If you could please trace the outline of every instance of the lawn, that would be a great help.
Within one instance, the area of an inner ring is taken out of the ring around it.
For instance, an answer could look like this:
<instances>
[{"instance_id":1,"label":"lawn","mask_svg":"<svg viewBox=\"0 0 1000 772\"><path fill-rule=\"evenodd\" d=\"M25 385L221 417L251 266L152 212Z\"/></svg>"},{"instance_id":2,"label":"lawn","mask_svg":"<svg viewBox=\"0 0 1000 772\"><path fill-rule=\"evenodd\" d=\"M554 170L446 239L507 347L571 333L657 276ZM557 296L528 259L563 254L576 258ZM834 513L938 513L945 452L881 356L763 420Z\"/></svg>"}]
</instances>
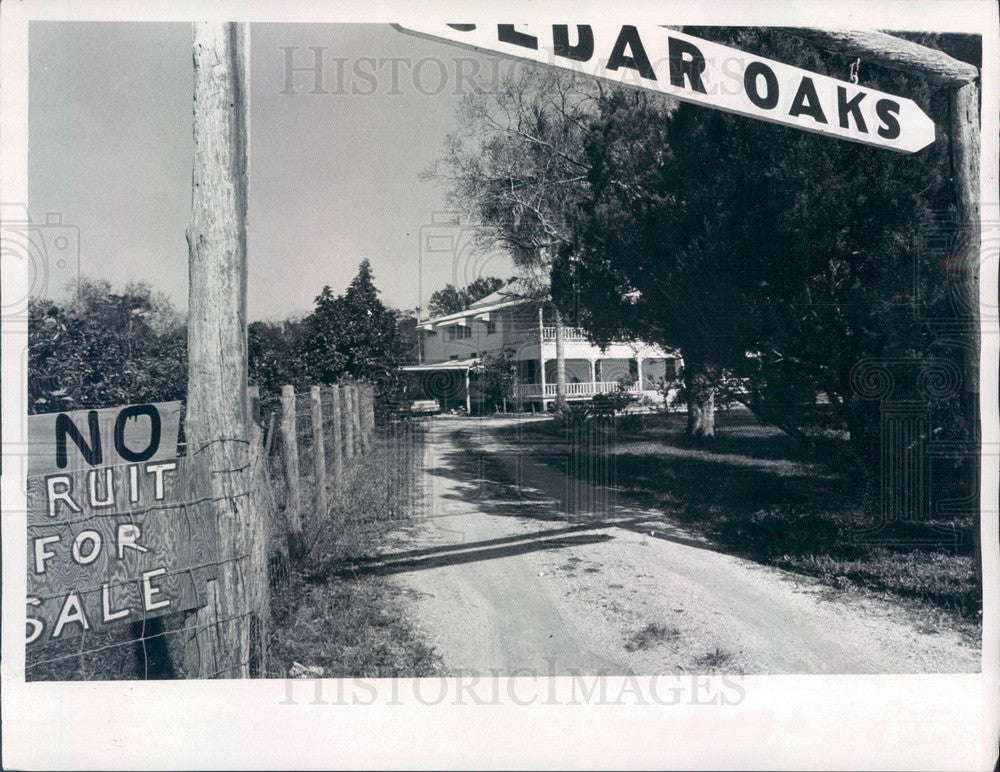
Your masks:
<instances>
[{"instance_id":1,"label":"lawn","mask_svg":"<svg viewBox=\"0 0 1000 772\"><path fill-rule=\"evenodd\" d=\"M981 599L975 578L972 516L955 515L922 520L871 533L872 518L864 513L860 487L842 460L847 456L846 439L831 441L821 455L776 429L759 423L745 410L718 413L715 438L697 441L686 437L684 414L646 414L600 430L604 436L590 447L579 447L579 438L594 435L572 430L553 421L526 422L508 432L517 442L570 452L570 442L577 442L574 456L608 455L618 502L659 510L666 521L710 539L721 550L818 578L835 588L891 594L934 612L943 612L964 628L975 627L981 618ZM569 474L584 475L598 463L574 463Z\"/></svg>"}]
</instances>

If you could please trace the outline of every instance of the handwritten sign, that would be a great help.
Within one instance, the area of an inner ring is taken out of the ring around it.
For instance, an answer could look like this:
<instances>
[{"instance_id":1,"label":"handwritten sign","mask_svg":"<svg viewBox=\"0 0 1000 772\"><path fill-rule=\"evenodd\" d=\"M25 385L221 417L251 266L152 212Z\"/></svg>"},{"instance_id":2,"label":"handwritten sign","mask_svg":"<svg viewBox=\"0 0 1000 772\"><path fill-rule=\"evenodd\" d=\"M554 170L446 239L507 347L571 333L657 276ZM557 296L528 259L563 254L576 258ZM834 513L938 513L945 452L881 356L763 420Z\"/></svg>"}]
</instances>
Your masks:
<instances>
[{"instance_id":1,"label":"handwritten sign","mask_svg":"<svg viewBox=\"0 0 1000 772\"><path fill-rule=\"evenodd\" d=\"M217 553L214 524L207 520L199 490L204 490L208 473L190 458L176 456L176 428L171 428L170 441L162 444L164 421L158 406L127 406L100 412L112 428L123 425L118 416L146 415L146 434L140 438L135 428L123 444L112 438L116 460L131 453L145 458L128 464L84 463L107 457L94 451L105 439L101 420L93 432L95 410L49 415L46 422L55 436L46 445L52 449L52 458L38 454L34 469L49 470L28 477L27 602L27 640L29 644L72 636L112 623L133 622L200 607L206 581L215 574ZM75 445L76 450L60 449L63 443ZM159 421L160 437L152 430ZM118 440L128 437L120 430Z\"/></svg>"},{"instance_id":2,"label":"handwritten sign","mask_svg":"<svg viewBox=\"0 0 1000 772\"><path fill-rule=\"evenodd\" d=\"M902 152L916 152L935 141L935 124L914 101L843 81L659 26L622 24L607 20L592 24L448 24L392 25L398 30L439 41L525 59L667 95L677 99L821 134Z\"/></svg>"},{"instance_id":3,"label":"handwritten sign","mask_svg":"<svg viewBox=\"0 0 1000 772\"><path fill-rule=\"evenodd\" d=\"M92 410L42 414L28 416L28 474L32 475L169 458L176 456L181 406L179 401L143 404Z\"/></svg>"}]
</instances>

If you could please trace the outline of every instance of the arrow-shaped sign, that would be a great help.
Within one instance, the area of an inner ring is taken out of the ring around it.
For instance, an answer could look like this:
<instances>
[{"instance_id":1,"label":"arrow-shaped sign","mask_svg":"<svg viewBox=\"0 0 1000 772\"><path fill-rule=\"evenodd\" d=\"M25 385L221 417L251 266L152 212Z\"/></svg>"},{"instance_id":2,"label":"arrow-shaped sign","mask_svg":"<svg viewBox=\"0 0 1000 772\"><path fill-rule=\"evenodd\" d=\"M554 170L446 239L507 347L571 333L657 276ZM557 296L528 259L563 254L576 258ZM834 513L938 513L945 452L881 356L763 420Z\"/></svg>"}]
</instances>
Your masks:
<instances>
[{"instance_id":1,"label":"arrow-shaped sign","mask_svg":"<svg viewBox=\"0 0 1000 772\"><path fill-rule=\"evenodd\" d=\"M661 26L602 23L581 25L443 24L393 25L396 29L432 39L550 65L742 115L902 152L915 152L934 142L935 124L915 102L705 40Z\"/></svg>"}]
</instances>

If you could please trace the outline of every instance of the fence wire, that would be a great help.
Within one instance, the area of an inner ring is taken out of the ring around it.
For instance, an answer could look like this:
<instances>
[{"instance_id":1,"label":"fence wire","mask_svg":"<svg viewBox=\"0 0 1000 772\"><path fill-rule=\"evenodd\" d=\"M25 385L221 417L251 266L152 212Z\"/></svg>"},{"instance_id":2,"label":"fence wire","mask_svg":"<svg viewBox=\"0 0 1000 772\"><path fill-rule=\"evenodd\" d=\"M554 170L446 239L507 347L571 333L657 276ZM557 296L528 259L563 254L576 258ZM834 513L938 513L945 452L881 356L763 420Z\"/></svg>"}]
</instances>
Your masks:
<instances>
[{"instance_id":1,"label":"fence wire","mask_svg":"<svg viewBox=\"0 0 1000 772\"><path fill-rule=\"evenodd\" d=\"M321 387L318 417L309 388L298 390L293 399L294 431L283 431L281 402L271 396L251 401L265 410L250 426L248 462L226 470L205 469L209 477L224 473L246 482L224 495L202 495L125 512L99 512L91 517L154 517L159 514L229 503L245 514L242 530L242 549L189 567L173 570L169 574L187 573L194 579L197 569L233 570L244 589L235 614L213 619L206 610L170 614L78 631L77 635L26 646L26 680L117 680L179 678L194 660L199 677L269 677L285 675L269 653L272 625L272 598L297 573L336 558L338 534L351 525L350 499L358 489L367 486L366 497L375 492L373 507L384 506L383 517L405 517L405 493L410 490L419 441L415 425L407 421L388 421L375 428L374 391L365 384L353 382ZM380 467L377 487L362 459L370 453L406 460L387 478L383 464L367 464ZM296 507L306 551L295 556L289 549L292 508ZM234 438L221 437L188 454L187 463L197 465L212 454L201 452L216 442L232 442ZM290 477L284 457L291 442L298 451L298 474ZM79 517L44 524L45 528L77 526L91 519ZM314 462L321 445L324 463L318 470ZM78 590L81 594L102 590L99 586ZM314 420L319 420L319 443L314 433ZM116 586L138 580L110 581ZM201 587L200 592L210 595L213 589ZM326 500L321 512L316 503ZM30 533L42 527L32 524Z\"/></svg>"}]
</instances>

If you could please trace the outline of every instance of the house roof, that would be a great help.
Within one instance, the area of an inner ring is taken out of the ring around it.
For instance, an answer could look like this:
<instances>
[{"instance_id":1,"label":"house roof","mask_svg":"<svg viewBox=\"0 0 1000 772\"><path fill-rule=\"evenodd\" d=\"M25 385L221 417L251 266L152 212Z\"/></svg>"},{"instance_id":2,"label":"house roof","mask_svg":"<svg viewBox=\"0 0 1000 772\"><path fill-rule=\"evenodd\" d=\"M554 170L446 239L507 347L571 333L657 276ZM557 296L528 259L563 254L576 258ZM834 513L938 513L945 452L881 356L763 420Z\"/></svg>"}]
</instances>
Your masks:
<instances>
[{"instance_id":1,"label":"house roof","mask_svg":"<svg viewBox=\"0 0 1000 772\"><path fill-rule=\"evenodd\" d=\"M517 278L494 292L474 302L465 310L447 315L420 320L419 325L441 325L508 307L530 302L538 298L538 290L525 278Z\"/></svg>"},{"instance_id":2,"label":"house roof","mask_svg":"<svg viewBox=\"0 0 1000 772\"><path fill-rule=\"evenodd\" d=\"M518 277L492 293L471 304L469 309L515 300L519 302L525 302L538 297L539 290L534 281L530 281L523 277Z\"/></svg>"},{"instance_id":3,"label":"house roof","mask_svg":"<svg viewBox=\"0 0 1000 772\"><path fill-rule=\"evenodd\" d=\"M419 372L449 370L468 370L478 365L480 361L478 357L474 357L461 360L448 360L436 363L416 365L407 365L400 368L401 370L409 372Z\"/></svg>"}]
</instances>

